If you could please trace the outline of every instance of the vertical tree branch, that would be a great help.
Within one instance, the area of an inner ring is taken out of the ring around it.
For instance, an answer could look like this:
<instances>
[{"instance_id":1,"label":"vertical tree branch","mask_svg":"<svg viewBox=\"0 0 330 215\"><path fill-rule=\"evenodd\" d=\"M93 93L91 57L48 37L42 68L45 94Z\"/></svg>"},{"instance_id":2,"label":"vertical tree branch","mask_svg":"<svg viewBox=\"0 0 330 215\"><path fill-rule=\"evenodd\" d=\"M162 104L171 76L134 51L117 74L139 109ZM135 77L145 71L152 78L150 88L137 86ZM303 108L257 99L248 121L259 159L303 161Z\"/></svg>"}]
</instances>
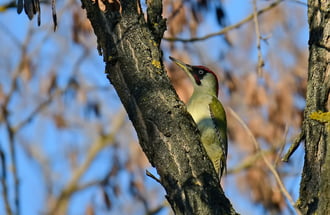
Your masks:
<instances>
[{"instance_id":1,"label":"vertical tree branch","mask_svg":"<svg viewBox=\"0 0 330 215\"><path fill-rule=\"evenodd\" d=\"M330 134L323 123L309 119L310 114L317 111L326 112L328 97L329 97L330 83L330 5L330 1L314 0L308 0L308 18L310 30L309 49L309 57L308 80L306 100L306 107L304 113L304 118L303 128L306 136L305 147L305 160L300 188L300 198L298 202L298 206L302 210L303 214L330 214L330 177L330 142L326 140Z\"/></svg>"},{"instance_id":2,"label":"vertical tree branch","mask_svg":"<svg viewBox=\"0 0 330 215\"><path fill-rule=\"evenodd\" d=\"M258 56L257 73L260 77L262 74L262 69L264 65L264 61L262 57L261 46L261 37L259 25L258 18L258 13L257 4L256 0L253 0L253 8L254 14L253 12L253 17L255 28L256 36L257 48Z\"/></svg>"},{"instance_id":3,"label":"vertical tree branch","mask_svg":"<svg viewBox=\"0 0 330 215\"><path fill-rule=\"evenodd\" d=\"M7 182L7 170L5 154L0 145L0 159L2 172L1 173L1 179L0 179L2 187L2 197L4 200L4 204L6 212L7 215L11 215L13 214L10 206L9 197Z\"/></svg>"},{"instance_id":4,"label":"vertical tree branch","mask_svg":"<svg viewBox=\"0 0 330 215\"><path fill-rule=\"evenodd\" d=\"M8 108L8 105L12 96L17 89L17 84L18 78L20 74L21 68L23 64L25 53L26 50L23 48L23 56L21 61L19 65L15 71L13 77L9 92L6 96L2 105L1 106L1 115L3 116L4 120L4 124L7 131L8 136L9 148L10 157L11 161L12 169L14 184L14 206L15 208L11 210L14 214L18 215L20 214L19 187L20 186L19 181L17 167L16 149L15 142L15 132L11 124L9 119L10 115Z\"/></svg>"}]
</instances>

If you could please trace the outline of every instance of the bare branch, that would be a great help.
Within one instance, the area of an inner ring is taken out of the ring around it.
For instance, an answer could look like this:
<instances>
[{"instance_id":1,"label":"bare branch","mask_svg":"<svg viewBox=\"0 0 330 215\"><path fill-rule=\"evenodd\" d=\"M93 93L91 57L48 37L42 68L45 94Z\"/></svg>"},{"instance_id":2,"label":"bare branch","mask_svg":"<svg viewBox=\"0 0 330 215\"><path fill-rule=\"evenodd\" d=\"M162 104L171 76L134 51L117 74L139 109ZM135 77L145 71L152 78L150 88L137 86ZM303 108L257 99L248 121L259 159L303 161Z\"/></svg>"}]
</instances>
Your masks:
<instances>
[{"instance_id":1,"label":"bare branch","mask_svg":"<svg viewBox=\"0 0 330 215\"><path fill-rule=\"evenodd\" d=\"M276 167L281 160L282 162L281 156L284 150L285 144L286 144L286 140L288 132L288 124L287 126L286 124L284 133L283 138L282 142L281 140L281 145L278 153L274 162L274 166Z\"/></svg>"},{"instance_id":2,"label":"bare branch","mask_svg":"<svg viewBox=\"0 0 330 215\"><path fill-rule=\"evenodd\" d=\"M265 156L262 152L261 155L265 163L274 176L276 181L280 187L280 189L283 195L286 197L290 204L295 210L298 215L302 215L302 214L295 204L291 196L285 187L282 181L275 168L274 167ZM256 140L250 129L248 127L238 115L230 108L227 108L231 111L230 112L235 118L243 127L252 141L257 151L261 151L260 145L259 144Z\"/></svg>"},{"instance_id":3,"label":"bare branch","mask_svg":"<svg viewBox=\"0 0 330 215\"><path fill-rule=\"evenodd\" d=\"M113 123L113 131L109 134L105 136L101 136L96 142L92 143L90 149L88 149L88 153L85 159L81 165L77 169L73 171L71 178L65 187L61 192L55 202L48 215L53 215L57 213L57 212L64 213L67 205L68 200L74 193L76 191L80 189L78 184L80 179L87 170L92 162L101 150L105 147L114 142L116 136L115 135L123 125L125 117L125 113L122 109L119 114L116 115L116 119L114 119Z\"/></svg>"},{"instance_id":4,"label":"bare branch","mask_svg":"<svg viewBox=\"0 0 330 215\"><path fill-rule=\"evenodd\" d=\"M20 182L18 176L16 153L16 149L15 140L16 131L11 124L10 117L9 104L13 96L12 96L17 90L17 83L22 71L22 67L24 66L25 60L27 57L27 50L26 48L30 41L32 36L31 31L28 31L27 35L25 40L21 46L22 51L20 60L18 65L14 71L8 94L4 98L4 100L0 108L0 110L4 120L5 127L8 133L8 137L10 156L11 161L13 178L14 182L14 204L15 210L13 210L16 215L20 215L20 195L19 197L20 192L19 187L20 189Z\"/></svg>"},{"instance_id":5,"label":"bare branch","mask_svg":"<svg viewBox=\"0 0 330 215\"><path fill-rule=\"evenodd\" d=\"M227 173L228 174L233 174L241 172L241 171L249 168L255 165L256 161L257 161L263 158L261 157L272 153L273 153L275 149L272 149L268 150L262 150L258 151L254 154L252 156L248 157L241 162L240 163L240 164L235 167L228 170Z\"/></svg>"},{"instance_id":6,"label":"bare branch","mask_svg":"<svg viewBox=\"0 0 330 215\"><path fill-rule=\"evenodd\" d=\"M253 19L255 27L256 36L257 48L258 56L257 73L260 77L262 74L262 68L263 68L265 63L262 57L261 48L261 43L260 45L261 40L261 36L259 27L258 16L257 5L256 0L253 0Z\"/></svg>"},{"instance_id":7,"label":"bare branch","mask_svg":"<svg viewBox=\"0 0 330 215\"><path fill-rule=\"evenodd\" d=\"M251 14L242 20L230 26L228 26L224 28L218 32L213 33L206 35L202 37L195 37L187 39L181 38L174 38L164 37L163 39L170 42L182 42L186 43L189 42L193 42L205 40L216 36L222 35L233 29L238 28L244 24L250 21L254 18L254 14L256 13L253 13ZM274 2L268 6L258 11L257 14L258 16L274 8L284 1L285 0L279 0L275 2Z\"/></svg>"},{"instance_id":8,"label":"bare branch","mask_svg":"<svg viewBox=\"0 0 330 215\"><path fill-rule=\"evenodd\" d=\"M301 132L296 138L295 138L293 142L288 151L281 160L284 162L288 162L291 156L296 150L300 144L305 138L305 133L303 128Z\"/></svg>"},{"instance_id":9,"label":"bare branch","mask_svg":"<svg viewBox=\"0 0 330 215\"><path fill-rule=\"evenodd\" d=\"M147 170L146 171L146 175L150 177L160 184L161 184L161 181L155 176L150 172Z\"/></svg>"}]
</instances>

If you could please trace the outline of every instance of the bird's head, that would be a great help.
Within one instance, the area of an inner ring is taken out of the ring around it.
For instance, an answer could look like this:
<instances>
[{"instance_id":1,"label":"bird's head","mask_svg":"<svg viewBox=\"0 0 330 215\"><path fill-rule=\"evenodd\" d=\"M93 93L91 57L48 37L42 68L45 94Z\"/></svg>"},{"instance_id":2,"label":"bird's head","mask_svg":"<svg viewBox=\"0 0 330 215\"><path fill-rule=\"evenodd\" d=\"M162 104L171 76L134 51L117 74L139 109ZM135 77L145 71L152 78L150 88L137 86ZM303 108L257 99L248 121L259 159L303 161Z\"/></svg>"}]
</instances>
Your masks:
<instances>
[{"instance_id":1,"label":"bird's head","mask_svg":"<svg viewBox=\"0 0 330 215\"><path fill-rule=\"evenodd\" d=\"M211 71L211 70L204 66L194 66L187 64L186 64L181 61L170 56L169 58L179 66L186 72L193 83L194 87L194 91L198 91L203 92L217 96L218 94L218 80L214 72Z\"/></svg>"}]
</instances>

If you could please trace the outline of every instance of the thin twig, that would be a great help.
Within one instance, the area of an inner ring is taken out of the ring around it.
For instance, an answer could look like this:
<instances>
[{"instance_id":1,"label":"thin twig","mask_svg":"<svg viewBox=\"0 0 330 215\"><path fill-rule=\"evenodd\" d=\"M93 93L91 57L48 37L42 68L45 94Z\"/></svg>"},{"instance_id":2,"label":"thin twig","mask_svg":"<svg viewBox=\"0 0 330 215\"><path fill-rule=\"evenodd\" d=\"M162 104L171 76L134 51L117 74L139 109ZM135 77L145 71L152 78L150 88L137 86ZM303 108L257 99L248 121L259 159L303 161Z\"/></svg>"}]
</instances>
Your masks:
<instances>
[{"instance_id":1,"label":"thin twig","mask_svg":"<svg viewBox=\"0 0 330 215\"><path fill-rule=\"evenodd\" d=\"M18 38L17 38L16 34L13 33L8 29L7 25L3 24L4 23L0 21L0 31L4 32L3 33L3 35L8 35L10 39L12 39L14 44L19 48L21 48L21 44L22 45ZM13 48L15 47L11 47L11 50L15 49Z\"/></svg>"},{"instance_id":2,"label":"thin twig","mask_svg":"<svg viewBox=\"0 0 330 215\"><path fill-rule=\"evenodd\" d=\"M147 170L146 171L146 175L150 177L160 184L161 184L161 181L155 176L150 172Z\"/></svg>"},{"instance_id":3,"label":"thin twig","mask_svg":"<svg viewBox=\"0 0 330 215\"><path fill-rule=\"evenodd\" d=\"M33 55L33 51L28 53L27 48L32 38L34 31L32 28L29 28L26 36L24 42L19 42L16 37L14 37L10 34L15 44L19 47L21 51L20 62L12 73L11 83L9 81L9 90L2 103L0 107L1 114L3 117L4 124L8 134L9 150L13 182L8 184L13 184L13 194L12 196L14 203L11 210L9 202L7 205L6 201L10 199L4 198L5 203L5 207L9 206L9 211L7 207L6 210L7 214L11 214L20 215L20 183L18 174L17 157L16 149L17 145L16 140L16 135L18 131L32 119L37 114L43 109L51 102L54 95L50 98L38 105L34 111L32 111L30 115L16 126L13 126L10 120L10 110L9 105L13 97L13 95L18 89L17 83L23 70L25 59L29 58L29 55ZM7 184L3 184L3 177L1 180L4 189L8 190ZM11 32L6 28L2 29L8 33ZM50 38L45 36L44 39ZM0 25L4 25L1 22ZM57 95L59 93L54 93ZM61 93L61 91L58 92Z\"/></svg>"},{"instance_id":4,"label":"thin twig","mask_svg":"<svg viewBox=\"0 0 330 215\"><path fill-rule=\"evenodd\" d=\"M151 209L148 210L146 214L147 215L155 215L159 214L159 212L166 206L164 205L159 205L158 207Z\"/></svg>"},{"instance_id":5,"label":"thin twig","mask_svg":"<svg viewBox=\"0 0 330 215\"><path fill-rule=\"evenodd\" d=\"M254 13L253 13L235 24L228 26L219 31L214 33L208 34L202 37L195 37L187 39L181 38L174 38L164 37L163 39L170 42L192 42L205 40L210 38L224 34L233 29L238 28L244 24L250 21L254 18ZM257 14L258 16L274 8L284 1L285 0L279 0L277 1L272 3L268 6L258 11Z\"/></svg>"},{"instance_id":6,"label":"thin twig","mask_svg":"<svg viewBox=\"0 0 330 215\"><path fill-rule=\"evenodd\" d=\"M8 112L5 108L7 107L4 107L3 113L4 111L5 113L4 122L6 129L8 133L9 144L9 148L12 165L11 169L12 169L14 184L14 200L15 210L15 214L19 215L20 213L20 204L19 197L20 199L19 190L19 182L17 166L16 150L14 134L15 134L11 126L8 118L9 116Z\"/></svg>"},{"instance_id":7,"label":"thin twig","mask_svg":"<svg viewBox=\"0 0 330 215\"><path fill-rule=\"evenodd\" d=\"M290 1L304 6L308 6L309 5L305 2L297 0L287 0L285 1Z\"/></svg>"},{"instance_id":8,"label":"thin twig","mask_svg":"<svg viewBox=\"0 0 330 215\"><path fill-rule=\"evenodd\" d=\"M83 184L78 184L75 188L74 192L75 192L87 189L88 188L100 185L101 184L103 180L94 180L87 182Z\"/></svg>"},{"instance_id":9,"label":"thin twig","mask_svg":"<svg viewBox=\"0 0 330 215\"><path fill-rule=\"evenodd\" d=\"M39 113L48 106L50 102L52 102L55 97L63 93L65 91L58 89L54 92L56 93L51 94L47 99L39 104L27 117L23 120L13 129L15 133L16 132L17 132L29 122Z\"/></svg>"},{"instance_id":10,"label":"thin twig","mask_svg":"<svg viewBox=\"0 0 330 215\"><path fill-rule=\"evenodd\" d=\"M296 150L300 144L305 138L305 133L303 128L301 132L296 138L295 138L293 142L288 151L281 160L284 162L288 162L291 156Z\"/></svg>"},{"instance_id":11,"label":"thin twig","mask_svg":"<svg viewBox=\"0 0 330 215\"><path fill-rule=\"evenodd\" d=\"M12 166L12 171L14 183L14 196L15 214L19 215L20 214L19 209L20 202L19 201L19 183L17 167L16 151L15 142L15 133L13 129L9 120L9 113L8 109L9 97L10 96L6 97L3 106L1 106L1 110L3 118L4 124L8 133L9 149ZM16 76L14 80L12 83L11 88L9 94L10 95L14 92L17 86L16 83L17 79ZM17 71L17 78L19 73Z\"/></svg>"},{"instance_id":12,"label":"thin twig","mask_svg":"<svg viewBox=\"0 0 330 215\"><path fill-rule=\"evenodd\" d=\"M282 142L278 153L274 162L274 166L276 167L278 165L279 161L283 161L281 159L282 152L283 153L287 137L288 131L288 125L286 125L285 128Z\"/></svg>"},{"instance_id":13,"label":"thin twig","mask_svg":"<svg viewBox=\"0 0 330 215\"><path fill-rule=\"evenodd\" d=\"M274 176L276 181L278 184L282 193L287 199L291 205L295 210L298 215L302 215L302 214L299 209L300 208L297 208L291 196L285 187L282 181L275 168L274 167L264 155L265 154L261 154L262 157L265 163ZM235 118L243 127L252 141L257 151L260 151L261 149L259 144L256 140L254 136L251 131L239 116L230 108L227 108L231 111L230 112Z\"/></svg>"},{"instance_id":14,"label":"thin twig","mask_svg":"<svg viewBox=\"0 0 330 215\"><path fill-rule=\"evenodd\" d=\"M264 66L264 61L262 57L261 48L261 36L259 27L258 16L257 12L258 13L256 0L253 0L253 19L255 27L256 37L257 48L258 56L257 73L260 77L262 74L262 69Z\"/></svg>"},{"instance_id":15,"label":"thin twig","mask_svg":"<svg viewBox=\"0 0 330 215\"><path fill-rule=\"evenodd\" d=\"M227 171L227 175L230 174L232 174L240 172L243 170L247 169L255 165L256 162L261 158L262 158L262 154L265 155L270 154L274 152L274 149L272 149L265 151L266 150L260 151L259 151L250 156L245 159L238 165L233 168L232 168Z\"/></svg>"},{"instance_id":16,"label":"thin twig","mask_svg":"<svg viewBox=\"0 0 330 215\"><path fill-rule=\"evenodd\" d=\"M125 113L122 109L116 116L116 117L113 121L113 131L109 134L105 136L101 136L95 143L91 144L91 146L85 159L81 165L73 171L71 178L65 187L61 192L50 210L49 215L57 214L59 211L61 215L61 211L65 205L66 206L68 198L73 195L75 191L79 188L78 182L87 170L95 158L103 148L114 142L116 135L115 135L120 129L123 125L125 117Z\"/></svg>"},{"instance_id":17,"label":"thin twig","mask_svg":"<svg viewBox=\"0 0 330 215\"><path fill-rule=\"evenodd\" d=\"M13 97L13 94L17 91L18 85L17 87L17 82L20 76L25 62L25 58L27 58L27 47L30 42L32 38L32 32L29 28L25 41L21 45L21 58L20 62L13 72L12 82L10 84L10 88L8 93L5 97L2 106L1 104L1 109L4 123L8 134L9 149L12 168L12 171L14 183L14 194L13 196L14 200L14 204L15 210L13 210L16 215L20 215L20 183L18 175L18 170L16 154L15 136L16 132L12 126L10 122L10 112L8 107L10 102Z\"/></svg>"},{"instance_id":18,"label":"thin twig","mask_svg":"<svg viewBox=\"0 0 330 215\"><path fill-rule=\"evenodd\" d=\"M183 5L183 1L181 1L179 6L170 14L172 15L167 18L168 23L169 22L171 22L175 17L176 16L178 15L180 11L183 7L184 3Z\"/></svg>"},{"instance_id":19,"label":"thin twig","mask_svg":"<svg viewBox=\"0 0 330 215\"><path fill-rule=\"evenodd\" d=\"M9 104L12 97L12 96L17 89L17 81L21 73L24 60L21 60L19 64L16 68L13 73L12 81L10 84L10 88L8 93L5 97L2 105L1 106L1 110L3 118L4 124L8 133L9 147L10 156L12 167L12 171L14 183L14 192L13 199L14 197L15 214L19 215L20 213L19 189L19 180L18 176L17 165L15 141L15 131L12 127L9 119L10 115L10 111L8 109L8 104ZM24 59L26 55L26 45L30 40L31 36L29 31L28 33L25 41L22 45L20 44L17 45L21 45L22 53L21 59ZM12 209L10 213L11 215L12 213ZM9 211L6 208L7 212Z\"/></svg>"},{"instance_id":20,"label":"thin twig","mask_svg":"<svg viewBox=\"0 0 330 215\"><path fill-rule=\"evenodd\" d=\"M1 176L2 194L4 201L6 212L7 215L11 215L13 214L11 209L9 201L9 197L7 183L7 168L5 154L0 145L0 155L1 167L2 171Z\"/></svg>"}]
</instances>

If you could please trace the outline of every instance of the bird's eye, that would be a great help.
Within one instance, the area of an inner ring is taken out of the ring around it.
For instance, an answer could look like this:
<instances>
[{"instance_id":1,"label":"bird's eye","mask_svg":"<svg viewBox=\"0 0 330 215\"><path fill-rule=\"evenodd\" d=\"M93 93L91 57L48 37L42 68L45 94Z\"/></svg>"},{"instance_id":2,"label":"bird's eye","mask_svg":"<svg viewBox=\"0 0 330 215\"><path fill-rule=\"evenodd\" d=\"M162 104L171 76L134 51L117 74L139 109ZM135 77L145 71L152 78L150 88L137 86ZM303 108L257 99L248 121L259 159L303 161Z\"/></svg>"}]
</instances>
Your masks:
<instances>
[{"instance_id":1,"label":"bird's eye","mask_svg":"<svg viewBox=\"0 0 330 215\"><path fill-rule=\"evenodd\" d=\"M202 70L200 70L198 71L199 75L203 75L204 73L204 71Z\"/></svg>"}]
</instances>

